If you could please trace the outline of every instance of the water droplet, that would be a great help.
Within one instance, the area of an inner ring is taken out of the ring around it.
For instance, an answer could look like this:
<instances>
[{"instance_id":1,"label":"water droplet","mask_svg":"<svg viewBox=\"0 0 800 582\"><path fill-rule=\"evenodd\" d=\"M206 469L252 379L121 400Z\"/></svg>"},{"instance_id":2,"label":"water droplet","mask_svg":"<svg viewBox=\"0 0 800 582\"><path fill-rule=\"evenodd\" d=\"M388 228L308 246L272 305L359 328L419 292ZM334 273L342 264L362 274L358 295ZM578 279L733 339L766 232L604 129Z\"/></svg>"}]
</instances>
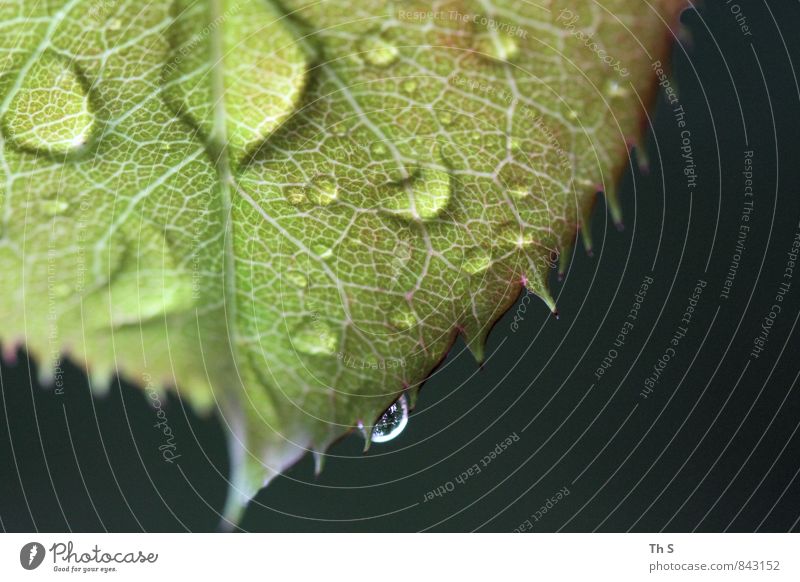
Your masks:
<instances>
[{"instance_id":1,"label":"water droplet","mask_svg":"<svg viewBox=\"0 0 800 582\"><path fill-rule=\"evenodd\" d=\"M291 337L291 341L296 349L308 355L331 355L335 353L338 341L336 336L328 324L317 318L309 321L300 326Z\"/></svg>"},{"instance_id":2,"label":"water droplet","mask_svg":"<svg viewBox=\"0 0 800 582\"><path fill-rule=\"evenodd\" d=\"M417 82L413 79L406 79L401 85L401 89L406 93L413 93L417 88Z\"/></svg>"},{"instance_id":3,"label":"water droplet","mask_svg":"<svg viewBox=\"0 0 800 582\"><path fill-rule=\"evenodd\" d=\"M290 271L286 273L285 278L289 284L302 289L306 288L308 285L308 278L302 273L298 271Z\"/></svg>"},{"instance_id":4,"label":"water droplet","mask_svg":"<svg viewBox=\"0 0 800 582\"><path fill-rule=\"evenodd\" d=\"M43 212L49 216L54 217L61 214L67 210L69 206L69 203L63 200L54 199L52 200L46 200L42 201L41 205Z\"/></svg>"},{"instance_id":5,"label":"water droplet","mask_svg":"<svg viewBox=\"0 0 800 582\"><path fill-rule=\"evenodd\" d=\"M323 206L328 206L338 198L338 186L335 180L332 176L323 175L319 175L312 180L308 190L308 198L314 203Z\"/></svg>"},{"instance_id":6,"label":"water droplet","mask_svg":"<svg viewBox=\"0 0 800 582\"><path fill-rule=\"evenodd\" d=\"M519 46L517 42L513 37L503 34L484 33L478 36L476 48L477 52L483 56L498 61L509 61L515 58L519 52Z\"/></svg>"},{"instance_id":7,"label":"water droplet","mask_svg":"<svg viewBox=\"0 0 800 582\"><path fill-rule=\"evenodd\" d=\"M364 60L371 65L381 67L385 67L391 64L397 59L399 52L396 46L378 35L368 35L362 39L359 45L359 50L363 55Z\"/></svg>"},{"instance_id":8,"label":"water droplet","mask_svg":"<svg viewBox=\"0 0 800 582\"><path fill-rule=\"evenodd\" d=\"M72 293L72 287L65 282L59 282L54 285L52 289L55 297L63 299L68 296Z\"/></svg>"},{"instance_id":9,"label":"water droplet","mask_svg":"<svg viewBox=\"0 0 800 582\"><path fill-rule=\"evenodd\" d=\"M490 254L482 249L473 249L467 252L463 266L464 270L471 275L475 275L488 269L492 262L492 258Z\"/></svg>"},{"instance_id":10,"label":"water droplet","mask_svg":"<svg viewBox=\"0 0 800 582\"><path fill-rule=\"evenodd\" d=\"M408 305L403 305L392 313L390 317L390 324L394 327L401 330L408 330L414 327L418 324L418 318Z\"/></svg>"},{"instance_id":11,"label":"water droplet","mask_svg":"<svg viewBox=\"0 0 800 582\"><path fill-rule=\"evenodd\" d=\"M524 199L530 196L531 193L529 188L525 186L521 185L513 185L508 187L508 192L511 197L517 199Z\"/></svg>"},{"instance_id":12,"label":"water droplet","mask_svg":"<svg viewBox=\"0 0 800 582\"><path fill-rule=\"evenodd\" d=\"M318 256L323 259L331 257L333 253L332 249L326 245L320 243L314 245L311 250Z\"/></svg>"},{"instance_id":13,"label":"water droplet","mask_svg":"<svg viewBox=\"0 0 800 582\"><path fill-rule=\"evenodd\" d=\"M383 413L374 426L372 432L372 442L377 443L382 443L392 440L402 433L407 425L409 412L407 399L404 393Z\"/></svg>"},{"instance_id":14,"label":"water droplet","mask_svg":"<svg viewBox=\"0 0 800 582\"><path fill-rule=\"evenodd\" d=\"M449 203L451 195L451 178L449 170L439 167L416 167L408 178L399 182L397 192L387 202L385 206L386 210L409 220L431 220L439 216Z\"/></svg>"},{"instance_id":15,"label":"water droplet","mask_svg":"<svg viewBox=\"0 0 800 582\"><path fill-rule=\"evenodd\" d=\"M286 189L286 198L289 203L295 206L299 206L305 204L307 201L305 189L299 186L291 186Z\"/></svg>"},{"instance_id":16,"label":"water droplet","mask_svg":"<svg viewBox=\"0 0 800 582\"><path fill-rule=\"evenodd\" d=\"M74 69L64 58L45 52L27 73L3 118L3 132L9 140L20 148L65 155L79 150L88 143L96 125L96 119L91 109L88 96L81 80Z\"/></svg>"}]
</instances>

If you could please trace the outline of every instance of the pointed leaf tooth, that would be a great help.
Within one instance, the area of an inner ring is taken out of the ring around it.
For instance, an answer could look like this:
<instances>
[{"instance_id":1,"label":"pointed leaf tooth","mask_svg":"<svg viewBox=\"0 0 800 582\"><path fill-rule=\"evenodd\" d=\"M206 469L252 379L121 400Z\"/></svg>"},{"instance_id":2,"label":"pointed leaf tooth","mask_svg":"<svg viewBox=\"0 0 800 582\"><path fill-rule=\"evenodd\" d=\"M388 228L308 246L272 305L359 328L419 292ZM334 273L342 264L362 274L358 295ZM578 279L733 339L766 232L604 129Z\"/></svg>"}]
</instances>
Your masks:
<instances>
[{"instance_id":1,"label":"pointed leaf tooth","mask_svg":"<svg viewBox=\"0 0 800 582\"><path fill-rule=\"evenodd\" d=\"M618 196L617 191L615 186L610 185L604 191L610 216L615 226L619 231L624 230L624 224L622 218L622 211Z\"/></svg>"},{"instance_id":2,"label":"pointed leaf tooth","mask_svg":"<svg viewBox=\"0 0 800 582\"><path fill-rule=\"evenodd\" d=\"M466 328L462 328L460 334L464 340L466 346L475 360L477 364L482 365L485 361L486 355L485 350L488 334L478 332L474 334L469 333Z\"/></svg>"},{"instance_id":3,"label":"pointed leaf tooth","mask_svg":"<svg viewBox=\"0 0 800 582\"><path fill-rule=\"evenodd\" d=\"M362 434L364 441L363 453L367 453L371 447L372 441L372 427L362 427Z\"/></svg>"},{"instance_id":4,"label":"pointed leaf tooth","mask_svg":"<svg viewBox=\"0 0 800 582\"><path fill-rule=\"evenodd\" d=\"M314 473L315 477L319 477L324 469L326 461L326 456L324 452L319 451L315 449L312 452L314 463Z\"/></svg>"},{"instance_id":5,"label":"pointed leaf tooth","mask_svg":"<svg viewBox=\"0 0 800 582\"><path fill-rule=\"evenodd\" d=\"M533 274L527 277L525 287L544 301L547 306L554 315L558 316L558 312L556 302L551 293L546 279L538 274Z\"/></svg>"},{"instance_id":6,"label":"pointed leaf tooth","mask_svg":"<svg viewBox=\"0 0 800 582\"><path fill-rule=\"evenodd\" d=\"M49 359L41 359L37 364L38 368L37 381L40 386L44 388L52 388L55 383L55 370L57 363L57 361L47 358Z\"/></svg>"},{"instance_id":7,"label":"pointed leaf tooth","mask_svg":"<svg viewBox=\"0 0 800 582\"><path fill-rule=\"evenodd\" d=\"M89 383L93 395L97 397L104 397L110 392L112 381L115 376L114 370L111 367L105 368L93 367L89 374ZM159 390L158 392L160 396L163 396L163 391Z\"/></svg>"},{"instance_id":8,"label":"pointed leaf tooth","mask_svg":"<svg viewBox=\"0 0 800 582\"><path fill-rule=\"evenodd\" d=\"M695 42L694 38L694 34L690 28L686 25L682 23L678 25L677 34L678 42L688 50L691 50L694 46Z\"/></svg>"}]
</instances>

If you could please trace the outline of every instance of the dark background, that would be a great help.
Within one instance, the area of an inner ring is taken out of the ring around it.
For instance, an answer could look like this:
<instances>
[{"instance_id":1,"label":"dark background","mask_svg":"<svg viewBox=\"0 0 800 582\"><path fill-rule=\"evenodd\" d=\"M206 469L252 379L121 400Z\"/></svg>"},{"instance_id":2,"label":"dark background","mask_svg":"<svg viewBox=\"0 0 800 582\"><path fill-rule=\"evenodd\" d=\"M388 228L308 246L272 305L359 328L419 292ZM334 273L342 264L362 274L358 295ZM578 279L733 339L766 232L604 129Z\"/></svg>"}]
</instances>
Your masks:
<instances>
[{"instance_id":1,"label":"dark background","mask_svg":"<svg viewBox=\"0 0 800 582\"><path fill-rule=\"evenodd\" d=\"M800 4L793 2L740 2L753 36L744 36L725 3L709 1L682 17L693 39L675 48L674 76L687 117L698 174L698 186L690 195L683 174L679 132L663 97L654 114L648 144L652 172L627 171L620 190L627 225L623 233L611 227L601 200L594 219L595 257L587 257L579 247L564 283L554 283L561 317L556 321L539 300L532 299L517 332L510 330L515 308L494 328L482 370L460 343L425 385L405 433L363 455L361 438L351 434L332 448L323 473L316 479L308 456L260 493L245 515L241 528L254 531L511 531L528 521L534 531L797 531L800 527L800 388L800 334L794 333L800 311L800 271L795 277L760 358L750 358L750 350L776 295L800 218L800 92L792 61L800 59ZM168 416L183 450L179 468L161 461L152 413L140 389L116 382L107 398L91 400L86 379L75 369L66 370L66 395L57 399L34 383L37 368L21 354L16 365L2 364L0 412L0 527L7 531L132 531L215 530L224 500L227 463L223 432L215 419L198 418L172 398ZM754 212L740 265L728 301L719 297L734 252L742 211L744 150L754 150ZM649 398L638 395L678 325L698 278L708 282L687 333ZM611 347L645 275L654 277L635 326L613 364L599 382L593 374ZM520 439L463 485L454 480L513 432ZM564 487L570 491L536 521L532 516ZM454 490L425 503L426 493L450 482Z\"/></svg>"}]
</instances>

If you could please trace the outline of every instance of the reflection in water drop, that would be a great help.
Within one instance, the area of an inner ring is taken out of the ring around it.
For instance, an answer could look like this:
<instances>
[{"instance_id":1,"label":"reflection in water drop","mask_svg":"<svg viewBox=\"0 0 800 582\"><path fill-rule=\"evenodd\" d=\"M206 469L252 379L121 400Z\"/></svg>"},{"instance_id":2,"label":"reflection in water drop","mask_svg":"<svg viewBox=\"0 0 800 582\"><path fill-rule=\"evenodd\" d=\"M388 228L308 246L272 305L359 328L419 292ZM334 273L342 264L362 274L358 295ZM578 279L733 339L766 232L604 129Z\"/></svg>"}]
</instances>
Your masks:
<instances>
[{"instance_id":1,"label":"reflection in water drop","mask_svg":"<svg viewBox=\"0 0 800 582\"><path fill-rule=\"evenodd\" d=\"M408 422L408 403L405 394L404 394L384 412L374 426L372 433L372 442L379 443L390 441L398 436L405 428Z\"/></svg>"},{"instance_id":2,"label":"reflection in water drop","mask_svg":"<svg viewBox=\"0 0 800 582\"><path fill-rule=\"evenodd\" d=\"M8 140L20 148L64 155L77 151L88 143L96 124L96 119L91 109L87 93L79 77L68 61L54 54L44 53L27 73L2 120L3 131Z\"/></svg>"}]
</instances>

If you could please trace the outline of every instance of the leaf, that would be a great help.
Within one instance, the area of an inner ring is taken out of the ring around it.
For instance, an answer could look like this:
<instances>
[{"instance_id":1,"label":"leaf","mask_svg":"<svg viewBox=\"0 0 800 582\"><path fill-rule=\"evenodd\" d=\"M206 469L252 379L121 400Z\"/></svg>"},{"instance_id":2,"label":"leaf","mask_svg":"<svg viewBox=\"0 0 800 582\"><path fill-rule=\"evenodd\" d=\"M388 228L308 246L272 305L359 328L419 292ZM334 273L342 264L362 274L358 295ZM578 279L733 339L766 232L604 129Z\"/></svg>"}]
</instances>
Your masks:
<instances>
[{"instance_id":1,"label":"leaf","mask_svg":"<svg viewBox=\"0 0 800 582\"><path fill-rule=\"evenodd\" d=\"M152 389L170 386L200 409L218 408L229 430L234 470L232 509L308 450L322 452L343 433L363 425L367 436L383 411L404 392L411 397L461 333L479 360L490 328L526 286L556 310L546 282L556 254L567 255L579 225L589 248L588 222L599 183L606 192L613 219L620 219L613 185L627 163L627 145L640 136L643 104L651 103L655 87L651 64L667 58L669 33L683 1L574 3L567 7L496 0L421 3L287 0L281 7L266 0L147 2L68 0L32 3L21 1L0 3L0 170L2 174L0 238L0 336L7 348L21 342L38 358L44 376L53 375L63 354L86 366L98 392L117 373ZM386 417L379 422L381 434L403 423Z\"/></svg>"}]
</instances>

